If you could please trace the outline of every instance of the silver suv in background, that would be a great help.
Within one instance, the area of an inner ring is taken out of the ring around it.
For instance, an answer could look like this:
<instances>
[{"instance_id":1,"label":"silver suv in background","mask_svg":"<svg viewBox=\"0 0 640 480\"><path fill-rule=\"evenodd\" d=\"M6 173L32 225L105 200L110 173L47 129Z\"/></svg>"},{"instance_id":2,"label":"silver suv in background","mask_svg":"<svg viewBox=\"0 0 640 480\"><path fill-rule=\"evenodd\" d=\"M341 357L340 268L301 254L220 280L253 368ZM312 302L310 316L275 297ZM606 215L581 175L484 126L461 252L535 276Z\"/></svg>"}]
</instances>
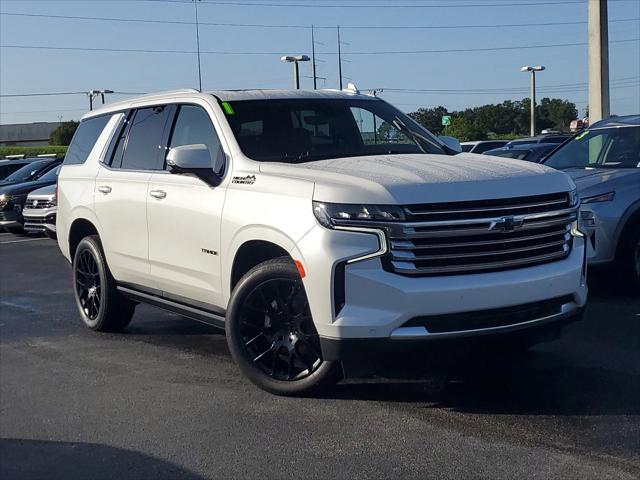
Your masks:
<instances>
[{"instance_id":1,"label":"silver suv in background","mask_svg":"<svg viewBox=\"0 0 640 480\"><path fill-rule=\"evenodd\" d=\"M620 117L613 117L596 123L551 154L543 163L548 166L563 170L575 180L581 200L581 220L583 229L588 233L590 250L589 265L616 264L635 288L640 290L640 115Z\"/></svg>"},{"instance_id":2,"label":"silver suv in background","mask_svg":"<svg viewBox=\"0 0 640 480\"><path fill-rule=\"evenodd\" d=\"M28 233L43 233L51 238L55 238L56 234L56 218L57 204L56 199L57 185L51 185L33 191L28 196L22 213L24 220L24 231Z\"/></svg>"}]
</instances>

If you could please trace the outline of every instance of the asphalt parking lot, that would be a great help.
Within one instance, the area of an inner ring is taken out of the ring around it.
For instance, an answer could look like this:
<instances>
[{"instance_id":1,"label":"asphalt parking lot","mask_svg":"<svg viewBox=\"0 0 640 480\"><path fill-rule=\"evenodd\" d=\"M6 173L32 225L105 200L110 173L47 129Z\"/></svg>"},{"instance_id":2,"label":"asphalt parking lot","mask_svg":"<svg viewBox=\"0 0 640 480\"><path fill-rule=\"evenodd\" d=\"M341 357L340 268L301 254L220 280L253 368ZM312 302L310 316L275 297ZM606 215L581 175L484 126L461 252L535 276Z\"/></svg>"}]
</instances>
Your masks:
<instances>
[{"instance_id":1,"label":"asphalt parking lot","mask_svg":"<svg viewBox=\"0 0 640 480\"><path fill-rule=\"evenodd\" d=\"M56 478L338 478L561 478L628 479L640 477L640 299L621 295L606 277L591 283L591 299L584 321L570 326L561 340L544 344L517 358L477 359L452 371L372 380L351 380L341 384L325 398L279 398L258 390L241 376L229 355L224 337L212 328L147 306L138 307L133 322L123 334L95 334L81 327L71 292L70 269L52 240L0 234L0 479Z\"/></svg>"}]
</instances>

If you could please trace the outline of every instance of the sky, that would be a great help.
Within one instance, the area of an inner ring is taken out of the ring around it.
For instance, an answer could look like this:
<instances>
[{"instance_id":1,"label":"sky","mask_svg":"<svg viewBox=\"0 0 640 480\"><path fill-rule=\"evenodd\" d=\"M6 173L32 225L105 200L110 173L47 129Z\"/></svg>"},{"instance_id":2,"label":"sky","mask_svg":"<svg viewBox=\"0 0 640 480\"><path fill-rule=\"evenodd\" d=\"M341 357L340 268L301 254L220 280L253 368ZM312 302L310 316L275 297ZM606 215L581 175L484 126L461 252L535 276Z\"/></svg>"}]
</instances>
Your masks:
<instances>
[{"instance_id":1,"label":"sky","mask_svg":"<svg viewBox=\"0 0 640 480\"><path fill-rule=\"evenodd\" d=\"M576 103L581 116L587 103L587 0L200 0L198 10L203 90L254 88L292 88L292 65L279 61L282 54L311 54L311 24L314 28L319 88L338 88L337 28L340 24L344 85L352 81L360 89L382 89L381 96L406 112L441 105L451 110L529 97L529 74L519 72L522 65L544 65L547 69L537 75L537 97L564 98ZM0 124L79 119L89 108L86 94L15 97L22 94L80 92L92 89L109 89L121 93L107 95L107 102L127 98L129 94L198 86L195 5L189 0L0 0ZM640 113L640 0L609 0L611 112L619 115ZM301 88L313 88L311 63L301 64Z\"/></svg>"}]
</instances>

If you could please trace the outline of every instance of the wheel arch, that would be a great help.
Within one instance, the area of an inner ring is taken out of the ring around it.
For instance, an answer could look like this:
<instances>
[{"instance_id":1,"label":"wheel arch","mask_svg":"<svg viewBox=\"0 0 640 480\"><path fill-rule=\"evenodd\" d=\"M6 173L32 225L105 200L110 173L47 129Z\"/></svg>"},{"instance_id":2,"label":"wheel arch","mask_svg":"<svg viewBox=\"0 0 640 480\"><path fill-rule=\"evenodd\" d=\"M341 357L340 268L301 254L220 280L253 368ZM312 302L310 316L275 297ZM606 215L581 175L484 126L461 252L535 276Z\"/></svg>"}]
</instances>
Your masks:
<instances>
[{"instance_id":1,"label":"wheel arch","mask_svg":"<svg viewBox=\"0 0 640 480\"><path fill-rule=\"evenodd\" d=\"M615 257L618 258L622 252L622 249L624 245L624 239L629 232L640 223L640 199L629 207L626 213L623 215L622 220L619 224L619 229L616 236L616 253Z\"/></svg>"},{"instance_id":2,"label":"wheel arch","mask_svg":"<svg viewBox=\"0 0 640 480\"><path fill-rule=\"evenodd\" d=\"M69 228L68 243L70 260L73 261L74 255L80 241L87 236L92 235L99 235L98 229L92 221L82 217L80 218L76 218L71 224Z\"/></svg>"},{"instance_id":3,"label":"wheel arch","mask_svg":"<svg viewBox=\"0 0 640 480\"><path fill-rule=\"evenodd\" d=\"M250 270L259 264L272 259L286 256L290 257L289 252L282 246L274 242L262 239L253 239L246 241L239 246L235 253L230 272L229 283L229 292L232 292L239 280Z\"/></svg>"}]
</instances>

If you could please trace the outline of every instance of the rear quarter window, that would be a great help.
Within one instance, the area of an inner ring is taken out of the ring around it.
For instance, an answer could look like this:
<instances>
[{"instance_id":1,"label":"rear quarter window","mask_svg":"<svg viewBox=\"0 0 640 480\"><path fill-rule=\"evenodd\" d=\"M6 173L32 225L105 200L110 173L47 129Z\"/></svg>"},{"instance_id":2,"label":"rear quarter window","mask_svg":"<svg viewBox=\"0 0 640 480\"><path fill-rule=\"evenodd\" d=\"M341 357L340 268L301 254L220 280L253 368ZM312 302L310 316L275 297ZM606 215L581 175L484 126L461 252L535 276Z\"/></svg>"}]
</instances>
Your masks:
<instances>
[{"instance_id":1,"label":"rear quarter window","mask_svg":"<svg viewBox=\"0 0 640 480\"><path fill-rule=\"evenodd\" d=\"M81 122L74 136L65 156L64 165L82 164L85 163L95 143L110 119L111 114L87 119Z\"/></svg>"}]
</instances>

